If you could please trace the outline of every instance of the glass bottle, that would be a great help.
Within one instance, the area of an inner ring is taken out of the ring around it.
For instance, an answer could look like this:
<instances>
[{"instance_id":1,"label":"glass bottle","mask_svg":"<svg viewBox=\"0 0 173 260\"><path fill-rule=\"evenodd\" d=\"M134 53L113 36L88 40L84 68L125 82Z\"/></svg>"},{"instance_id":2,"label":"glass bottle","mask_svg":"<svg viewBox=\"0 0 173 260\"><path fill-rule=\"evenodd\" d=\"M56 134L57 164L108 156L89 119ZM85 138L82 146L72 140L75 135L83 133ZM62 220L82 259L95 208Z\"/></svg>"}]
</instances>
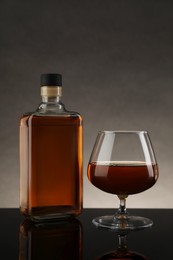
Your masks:
<instances>
[{"instance_id":1,"label":"glass bottle","mask_svg":"<svg viewBox=\"0 0 173 260\"><path fill-rule=\"evenodd\" d=\"M62 78L60 74L41 74L41 90L42 102L35 112L27 113L22 116L20 120L20 210L22 214L34 221L42 221L60 218L67 218L71 216L76 216L80 214L82 210L82 137L82 117L78 113L67 111L64 105L61 101L62 91Z\"/></svg>"}]
</instances>

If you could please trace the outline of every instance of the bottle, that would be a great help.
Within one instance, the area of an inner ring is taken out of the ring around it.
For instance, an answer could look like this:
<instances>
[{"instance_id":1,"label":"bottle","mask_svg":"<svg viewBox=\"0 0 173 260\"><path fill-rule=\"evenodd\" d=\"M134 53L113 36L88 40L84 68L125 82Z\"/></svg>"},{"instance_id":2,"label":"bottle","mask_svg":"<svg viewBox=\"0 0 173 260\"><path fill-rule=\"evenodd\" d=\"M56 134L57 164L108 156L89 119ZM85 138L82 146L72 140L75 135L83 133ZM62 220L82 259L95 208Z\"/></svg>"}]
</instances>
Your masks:
<instances>
[{"instance_id":1,"label":"bottle","mask_svg":"<svg viewBox=\"0 0 173 260\"><path fill-rule=\"evenodd\" d=\"M27 113L22 116L20 120L20 212L28 218L34 221L47 221L64 218L68 218L71 216L76 216L80 214L82 210L82 161L83 157L82 152L82 119L81 115L75 112L71 112L67 111L64 105L61 101L62 91L62 76L59 74L41 74L41 90L42 102L35 112Z\"/></svg>"}]
</instances>

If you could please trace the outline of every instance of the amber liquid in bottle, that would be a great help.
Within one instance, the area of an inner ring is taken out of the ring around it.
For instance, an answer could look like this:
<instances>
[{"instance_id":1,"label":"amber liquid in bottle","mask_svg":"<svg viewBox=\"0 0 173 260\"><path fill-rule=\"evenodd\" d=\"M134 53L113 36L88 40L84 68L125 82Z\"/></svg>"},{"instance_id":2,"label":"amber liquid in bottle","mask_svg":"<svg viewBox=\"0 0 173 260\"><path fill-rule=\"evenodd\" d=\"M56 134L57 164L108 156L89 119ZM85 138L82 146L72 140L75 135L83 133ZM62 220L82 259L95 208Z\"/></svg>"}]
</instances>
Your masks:
<instances>
[{"instance_id":1,"label":"amber liquid in bottle","mask_svg":"<svg viewBox=\"0 0 173 260\"><path fill-rule=\"evenodd\" d=\"M37 221L68 217L73 215L75 216L80 214L82 209L82 117L77 113L62 110L62 105L58 106L56 102L47 103L42 105L37 112L23 115L20 121L20 199L20 210L25 216Z\"/></svg>"}]
</instances>

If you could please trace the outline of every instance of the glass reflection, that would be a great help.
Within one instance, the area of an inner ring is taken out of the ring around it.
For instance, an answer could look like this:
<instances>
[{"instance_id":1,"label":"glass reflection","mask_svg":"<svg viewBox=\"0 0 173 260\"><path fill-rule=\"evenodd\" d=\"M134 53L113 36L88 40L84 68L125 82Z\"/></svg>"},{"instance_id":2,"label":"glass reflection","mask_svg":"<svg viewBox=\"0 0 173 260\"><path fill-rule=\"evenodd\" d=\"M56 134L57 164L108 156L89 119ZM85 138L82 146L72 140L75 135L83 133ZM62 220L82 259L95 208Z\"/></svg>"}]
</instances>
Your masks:
<instances>
[{"instance_id":1,"label":"glass reflection","mask_svg":"<svg viewBox=\"0 0 173 260\"><path fill-rule=\"evenodd\" d=\"M55 223L34 223L26 219L20 226L19 239L19 260L57 259L62 259L64 260L69 259L82 260L82 225L77 219L73 219L69 221L63 221Z\"/></svg>"},{"instance_id":2,"label":"glass reflection","mask_svg":"<svg viewBox=\"0 0 173 260\"><path fill-rule=\"evenodd\" d=\"M118 236L118 248L116 250L106 253L103 255L97 258L97 260L110 260L117 259L126 260L147 260L149 259L145 256L139 253L129 250L127 246L127 234L121 233L119 233Z\"/></svg>"}]
</instances>

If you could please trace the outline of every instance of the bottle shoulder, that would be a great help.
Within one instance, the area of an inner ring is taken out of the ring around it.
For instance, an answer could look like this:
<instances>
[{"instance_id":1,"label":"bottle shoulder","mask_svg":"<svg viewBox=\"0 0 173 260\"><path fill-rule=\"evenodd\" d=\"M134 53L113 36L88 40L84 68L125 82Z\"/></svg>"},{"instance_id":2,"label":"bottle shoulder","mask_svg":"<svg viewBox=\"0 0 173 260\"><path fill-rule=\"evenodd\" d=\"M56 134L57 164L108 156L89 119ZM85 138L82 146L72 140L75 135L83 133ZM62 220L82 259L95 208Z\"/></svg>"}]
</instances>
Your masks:
<instances>
[{"instance_id":1,"label":"bottle shoulder","mask_svg":"<svg viewBox=\"0 0 173 260\"><path fill-rule=\"evenodd\" d=\"M50 112L40 113L39 111L29 112L25 113L21 115L20 119L24 119L30 117L63 117L67 118L65 117L80 118L82 121L82 115L80 113L73 111L67 111L67 110L63 112Z\"/></svg>"},{"instance_id":2,"label":"bottle shoulder","mask_svg":"<svg viewBox=\"0 0 173 260\"><path fill-rule=\"evenodd\" d=\"M80 118L80 114L77 112L67 110L64 104L60 101L56 103L53 102L52 104L51 102L47 103L42 102L38 107L36 111L32 114L39 116L66 116L77 117L79 116Z\"/></svg>"},{"instance_id":3,"label":"bottle shoulder","mask_svg":"<svg viewBox=\"0 0 173 260\"><path fill-rule=\"evenodd\" d=\"M23 114L20 119L20 126L27 126L32 124L35 125L39 124L44 125L59 125L63 124L67 125L72 124L82 125L83 121L82 117L79 113L75 112L68 111L67 113L49 114L42 114L35 112L31 112Z\"/></svg>"},{"instance_id":4,"label":"bottle shoulder","mask_svg":"<svg viewBox=\"0 0 173 260\"><path fill-rule=\"evenodd\" d=\"M82 116L77 112L72 111L68 111L63 103L59 100L57 101L59 102L50 101L49 99L49 102L41 102L37 109L35 111L26 113L21 116L20 121L20 125L30 125L28 124L38 121L36 122L44 123L44 125L46 121L52 124L51 122L56 122L58 125L58 121L59 123L66 122L78 121L79 121L81 126L82 122Z\"/></svg>"}]
</instances>

